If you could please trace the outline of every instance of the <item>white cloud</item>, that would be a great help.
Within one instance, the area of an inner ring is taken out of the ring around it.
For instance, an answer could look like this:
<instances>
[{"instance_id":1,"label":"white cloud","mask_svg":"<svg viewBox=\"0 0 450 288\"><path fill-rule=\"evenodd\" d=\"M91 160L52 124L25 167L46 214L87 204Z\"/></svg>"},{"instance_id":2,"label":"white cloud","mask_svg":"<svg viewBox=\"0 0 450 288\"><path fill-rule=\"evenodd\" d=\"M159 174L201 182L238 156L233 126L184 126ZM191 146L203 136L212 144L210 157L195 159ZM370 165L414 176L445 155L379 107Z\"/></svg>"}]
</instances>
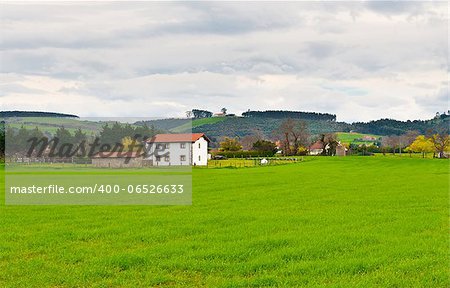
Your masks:
<instances>
[{"instance_id":1,"label":"white cloud","mask_svg":"<svg viewBox=\"0 0 450 288\"><path fill-rule=\"evenodd\" d=\"M399 119L431 118L437 110L448 110L448 93L441 92L447 87L448 31L448 11L444 2L387 2L377 3L369 2L345 2L255 3L216 2L172 3L143 2L130 4L125 2L21 4L4 3L0 12L1 22L0 87L1 109L51 110L88 116L182 116L187 109L196 108L215 110L225 106L232 114L251 109L287 109L336 113L339 120L358 121L389 117Z\"/></svg>"}]
</instances>

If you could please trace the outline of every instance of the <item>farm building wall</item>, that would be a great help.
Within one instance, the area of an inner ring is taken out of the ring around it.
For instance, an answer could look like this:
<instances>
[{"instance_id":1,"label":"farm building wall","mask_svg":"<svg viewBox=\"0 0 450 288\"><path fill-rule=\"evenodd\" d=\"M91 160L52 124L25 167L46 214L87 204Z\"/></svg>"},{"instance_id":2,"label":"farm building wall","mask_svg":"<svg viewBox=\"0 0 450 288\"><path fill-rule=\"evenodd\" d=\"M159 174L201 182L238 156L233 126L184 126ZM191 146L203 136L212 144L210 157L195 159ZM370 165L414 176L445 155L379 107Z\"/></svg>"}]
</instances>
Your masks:
<instances>
[{"instance_id":1,"label":"farm building wall","mask_svg":"<svg viewBox=\"0 0 450 288\"><path fill-rule=\"evenodd\" d=\"M336 149L336 156L346 156L346 148L343 146L338 146Z\"/></svg>"},{"instance_id":2,"label":"farm building wall","mask_svg":"<svg viewBox=\"0 0 450 288\"><path fill-rule=\"evenodd\" d=\"M106 158L93 158L92 161L92 165L95 167L116 168L132 168L143 167L152 166L152 161L150 160L144 160L141 158L110 158L104 157Z\"/></svg>"}]
</instances>

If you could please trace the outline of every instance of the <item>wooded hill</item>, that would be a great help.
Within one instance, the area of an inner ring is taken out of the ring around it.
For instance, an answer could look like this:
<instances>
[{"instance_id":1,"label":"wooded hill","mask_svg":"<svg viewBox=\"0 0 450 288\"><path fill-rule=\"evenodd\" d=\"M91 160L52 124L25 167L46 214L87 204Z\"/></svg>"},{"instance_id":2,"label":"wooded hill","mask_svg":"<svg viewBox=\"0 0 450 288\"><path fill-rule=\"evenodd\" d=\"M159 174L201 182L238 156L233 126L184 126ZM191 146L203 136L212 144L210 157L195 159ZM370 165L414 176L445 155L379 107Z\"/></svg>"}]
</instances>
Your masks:
<instances>
[{"instance_id":1,"label":"wooded hill","mask_svg":"<svg viewBox=\"0 0 450 288\"><path fill-rule=\"evenodd\" d=\"M267 137L271 136L273 131L277 129L286 118L277 118L253 116L251 117L217 117L198 119L171 119L155 120L147 122L148 125L154 125L156 128L176 132L188 132L192 129L193 132L202 132L213 138L222 136L235 137L240 137L251 134L260 133ZM401 121L389 119L381 119L377 121L349 123L326 120L314 120L297 117L293 119L303 120L308 124L309 132L313 134L336 132L350 132L350 131L367 134L384 135L400 135L410 131L417 131L422 134L426 134L430 130L440 127L448 127L450 116L443 114L438 117L428 120Z\"/></svg>"},{"instance_id":2,"label":"wooded hill","mask_svg":"<svg viewBox=\"0 0 450 288\"><path fill-rule=\"evenodd\" d=\"M48 112L30 111L0 111L0 118L21 117L36 117L67 118L79 118L77 115L52 112Z\"/></svg>"}]
</instances>

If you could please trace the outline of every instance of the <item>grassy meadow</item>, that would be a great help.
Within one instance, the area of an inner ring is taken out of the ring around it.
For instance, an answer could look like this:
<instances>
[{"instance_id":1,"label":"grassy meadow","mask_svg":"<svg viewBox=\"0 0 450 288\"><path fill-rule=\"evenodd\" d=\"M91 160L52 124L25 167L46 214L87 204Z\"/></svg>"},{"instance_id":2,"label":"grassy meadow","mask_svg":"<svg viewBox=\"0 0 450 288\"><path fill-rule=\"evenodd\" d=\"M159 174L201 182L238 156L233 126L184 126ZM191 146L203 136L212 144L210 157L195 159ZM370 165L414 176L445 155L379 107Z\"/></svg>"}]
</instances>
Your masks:
<instances>
[{"instance_id":1,"label":"grassy meadow","mask_svg":"<svg viewBox=\"0 0 450 288\"><path fill-rule=\"evenodd\" d=\"M92 121L82 120L75 118L67 118L45 117L21 117L17 118L8 118L8 127L15 128L19 129L19 128L23 127L29 130L35 129L37 127L42 131L48 133L55 134L58 128L63 127L73 133L79 128L80 128L89 135L92 133L95 133L99 131L104 123Z\"/></svg>"},{"instance_id":2,"label":"grassy meadow","mask_svg":"<svg viewBox=\"0 0 450 288\"><path fill-rule=\"evenodd\" d=\"M375 141L361 141L361 140L364 136L368 136L373 137L377 139L381 137L382 136L372 134L354 133L342 132L338 132L336 133L338 138L342 143L346 143L351 144L351 143L358 144L364 144L368 145L373 143Z\"/></svg>"},{"instance_id":3,"label":"grassy meadow","mask_svg":"<svg viewBox=\"0 0 450 288\"><path fill-rule=\"evenodd\" d=\"M0 287L7 287L307 287L449 287L449 162L445 160L379 156L375 157L308 157L303 161L292 164L245 168L193 169L193 206L4 206L0 206ZM0 178L2 203L4 195L4 175Z\"/></svg>"}]
</instances>

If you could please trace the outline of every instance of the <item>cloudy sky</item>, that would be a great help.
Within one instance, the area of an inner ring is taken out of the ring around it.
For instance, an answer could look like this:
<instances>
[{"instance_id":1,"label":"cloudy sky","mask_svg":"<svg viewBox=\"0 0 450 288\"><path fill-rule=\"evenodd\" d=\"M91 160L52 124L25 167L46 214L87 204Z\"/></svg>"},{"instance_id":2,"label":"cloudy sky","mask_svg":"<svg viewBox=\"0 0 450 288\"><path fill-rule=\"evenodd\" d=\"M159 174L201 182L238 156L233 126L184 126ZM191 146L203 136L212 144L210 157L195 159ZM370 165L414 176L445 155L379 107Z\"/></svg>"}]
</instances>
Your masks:
<instances>
[{"instance_id":1,"label":"cloudy sky","mask_svg":"<svg viewBox=\"0 0 450 288\"><path fill-rule=\"evenodd\" d=\"M36 110L74 113L83 116L184 116L184 112L193 108L201 108L216 112L225 106L231 114L248 110L284 109L335 113L340 121L364 121L382 118L409 119L427 119L448 109L448 4L444 2L324 2L271 3L209 2L171 3L77 2L69 4L49 3L45 4L2 2L0 12L1 21L0 32L0 110Z\"/></svg>"}]
</instances>

